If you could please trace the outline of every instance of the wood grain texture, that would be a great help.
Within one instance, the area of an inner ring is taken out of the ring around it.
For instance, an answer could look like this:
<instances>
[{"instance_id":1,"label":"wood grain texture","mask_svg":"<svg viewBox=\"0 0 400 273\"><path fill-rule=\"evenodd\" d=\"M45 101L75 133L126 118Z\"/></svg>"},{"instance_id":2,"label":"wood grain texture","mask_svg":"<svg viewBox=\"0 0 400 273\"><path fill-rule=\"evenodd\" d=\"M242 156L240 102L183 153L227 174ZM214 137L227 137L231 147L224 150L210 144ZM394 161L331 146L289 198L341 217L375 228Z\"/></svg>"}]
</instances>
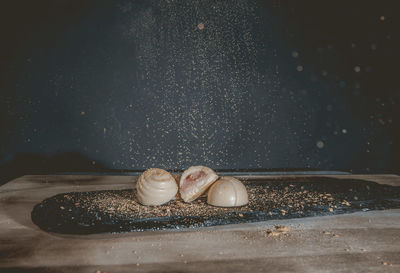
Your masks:
<instances>
[{"instance_id":1,"label":"wood grain texture","mask_svg":"<svg viewBox=\"0 0 400 273\"><path fill-rule=\"evenodd\" d=\"M206 228L118 234L78 235L64 235L47 233L41 230L31 222L30 213L35 204L46 198L62 192L134 188L137 177L132 176L38 175L18 178L0 187L0 272L169 272L237 272L242 271L267 272L400 272L400 210L372 211L341 215L284 220L278 220L255 223L212 227ZM400 187L400 177L392 175L333 175L329 177L363 179ZM276 225L288 225L291 229L287 235L269 236L265 232Z\"/></svg>"}]
</instances>

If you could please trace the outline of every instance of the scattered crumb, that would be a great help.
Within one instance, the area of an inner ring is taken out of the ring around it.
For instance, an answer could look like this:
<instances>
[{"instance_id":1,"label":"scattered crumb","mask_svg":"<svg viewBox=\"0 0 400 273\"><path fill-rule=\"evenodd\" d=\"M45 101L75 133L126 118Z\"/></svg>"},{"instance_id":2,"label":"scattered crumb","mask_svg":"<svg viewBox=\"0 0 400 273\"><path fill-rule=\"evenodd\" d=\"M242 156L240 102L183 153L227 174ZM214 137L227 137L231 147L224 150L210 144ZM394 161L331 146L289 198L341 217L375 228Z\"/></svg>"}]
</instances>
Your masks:
<instances>
[{"instance_id":1,"label":"scattered crumb","mask_svg":"<svg viewBox=\"0 0 400 273\"><path fill-rule=\"evenodd\" d=\"M276 231L280 232L281 233L286 233L290 231L290 227L281 225L279 226L275 226Z\"/></svg>"},{"instance_id":2,"label":"scattered crumb","mask_svg":"<svg viewBox=\"0 0 400 273\"><path fill-rule=\"evenodd\" d=\"M278 236L281 234L278 232L276 232L270 229L267 229L266 232L268 236Z\"/></svg>"},{"instance_id":3,"label":"scattered crumb","mask_svg":"<svg viewBox=\"0 0 400 273\"><path fill-rule=\"evenodd\" d=\"M350 206L350 203L348 201L344 200L343 201L341 204L343 205Z\"/></svg>"},{"instance_id":4,"label":"scattered crumb","mask_svg":"<svg viewBox=\"0 0 400 273\"><path fill-rule=\"evenodd\" d=\"M267 236L278 236L287 234L290 230L290 227L282 225L278 226L275 226L275 230L269 229L265 230Z\"/></svg>"},{"instance_id":5,"label":"scattered crumb","mask_svg":"<svg viewBox=\"0 0 400 273\"><path fill-rule=\"evenodd\" d=\"M228 214L234 217L240 222L246 221L248 213L261 212L271 216L300 215L308 214L316 208L331 212L351 206L347 200L353 200L354 196L344 196L343 194L320 192L309 188L303 185L291 184L263 185L251 182L246 184L248 192L249 202L246 206L227 208L209 206L206 201L206 196L202 197L194 202L186 203L179 199L175 199L164 205L156 206L144 206L137 202L136 190L114 190L94 192L87 192L63 194L57 202L60 210L71 211L69 218L73 215L80 221L82 217L76 217L76 211L78 208L80 215L85 213L92 217L93 221L102 221L102 219L123 219L163 217L198 216L205 216L209 218L224 216ZM201 224L193 220L193 227L201 226ZM278 232L277 229L272 232ZM331 234L326 232L323 234Z\"/></svg>"}]
</instances>

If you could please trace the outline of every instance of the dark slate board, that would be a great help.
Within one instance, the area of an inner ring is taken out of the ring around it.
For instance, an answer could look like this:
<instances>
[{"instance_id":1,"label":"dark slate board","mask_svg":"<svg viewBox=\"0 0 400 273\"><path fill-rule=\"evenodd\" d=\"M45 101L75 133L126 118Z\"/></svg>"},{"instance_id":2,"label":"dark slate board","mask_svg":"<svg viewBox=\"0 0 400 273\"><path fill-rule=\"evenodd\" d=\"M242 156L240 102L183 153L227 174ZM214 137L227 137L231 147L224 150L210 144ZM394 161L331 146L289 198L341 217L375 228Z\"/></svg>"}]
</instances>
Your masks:
<instances>
[{"instance_id":1,"label":"dark slate board","mask_svg":"<svg viewBox=\"0 0 400 273\"><path fill-rule=\"evenodd\" d=\"M101 210L89 210L83 206L79 205L79 200L89 200L94 199L100 195L109 194L117 196L133 194L131 189L123 190L96 191L86 192L74 192L56 195L44 200L35 206L32 212L32 221L42 229L49 232L68 234L80 234L113 233L152 230L175 229L253 222L277 219L285 219L314 216L330 215L348 213L363 210L381 210L393 208L400 208L400 187L379 184L363 180L347 179L340 179L321 177L298 177L281 179L250 180L244 181L250 194L258 194L264 191L273 192L277 196L299 192L306 191L315 196L330 194L334 201L329 203L324 201L316 205L309 202L301 209L289 207L287 199L257 199L250 205L242 208L228 209L217 215L197 214L181 216L177 215L154 217L134 217L129 214L119 214L111 215ZM177 201L171 201L166 207ZM202 198L203 205L206 199ZM67 194L69 199L65 198Z\"/></svg>"}]
</instances>

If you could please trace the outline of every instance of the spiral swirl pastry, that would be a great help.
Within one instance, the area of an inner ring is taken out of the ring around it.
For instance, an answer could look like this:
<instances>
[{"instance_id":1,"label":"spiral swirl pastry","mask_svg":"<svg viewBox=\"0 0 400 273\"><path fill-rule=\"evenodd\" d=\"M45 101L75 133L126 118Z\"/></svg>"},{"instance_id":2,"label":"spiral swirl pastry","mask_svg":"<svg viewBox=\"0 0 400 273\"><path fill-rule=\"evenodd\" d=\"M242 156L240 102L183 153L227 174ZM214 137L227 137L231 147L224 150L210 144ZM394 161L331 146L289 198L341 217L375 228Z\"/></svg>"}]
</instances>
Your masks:
<instances>
[{"instance_id":1,"label":"spiral swirl pastry","mask_svg":"<svg viewBox=\"0 0 400 273\"><path fill-rule=\"evenodd\" d=\"M139 202L144 205L153 206L160 205L166 203L175 198L178 191L178 186L173 176L168 172L164 170L156 168L152 168L145 171L138 179L136 187L137 189L137 197Z\"/></svg>"}]
</instances>

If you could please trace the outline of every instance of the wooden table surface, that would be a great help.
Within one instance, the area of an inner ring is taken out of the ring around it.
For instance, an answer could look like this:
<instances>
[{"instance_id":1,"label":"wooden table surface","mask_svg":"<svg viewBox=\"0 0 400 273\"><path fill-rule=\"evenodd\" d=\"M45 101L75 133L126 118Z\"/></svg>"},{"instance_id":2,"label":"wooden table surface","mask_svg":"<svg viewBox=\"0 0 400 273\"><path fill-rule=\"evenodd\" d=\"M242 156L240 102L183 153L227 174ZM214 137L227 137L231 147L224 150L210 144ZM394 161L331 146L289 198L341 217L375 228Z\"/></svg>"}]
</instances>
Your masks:
<instances>
[{"instance_id":1,"label":"wooden table surface","mask_svg":"<svg viewBox=\"0 0 400 273\"><path fill-rule=\"evenodd\" d=\"M121 234L69 235L51 234L41 230L31 222L30 214L33 206L46 198L62 192L135 188L136 176L46 175L27 175L14 180L0 187L0 272L89 272L93 273L130 272L400 272L400 209L360 212L350 214L283 220L192 229L127 233ZM363 179L396 186L400 186L400 177L393 175L329 175L329 177ZM291 230L285 235L273 236L267 235L266 230L272 228L276 225L287 225Z\"/></svg>"}]
</instances>

